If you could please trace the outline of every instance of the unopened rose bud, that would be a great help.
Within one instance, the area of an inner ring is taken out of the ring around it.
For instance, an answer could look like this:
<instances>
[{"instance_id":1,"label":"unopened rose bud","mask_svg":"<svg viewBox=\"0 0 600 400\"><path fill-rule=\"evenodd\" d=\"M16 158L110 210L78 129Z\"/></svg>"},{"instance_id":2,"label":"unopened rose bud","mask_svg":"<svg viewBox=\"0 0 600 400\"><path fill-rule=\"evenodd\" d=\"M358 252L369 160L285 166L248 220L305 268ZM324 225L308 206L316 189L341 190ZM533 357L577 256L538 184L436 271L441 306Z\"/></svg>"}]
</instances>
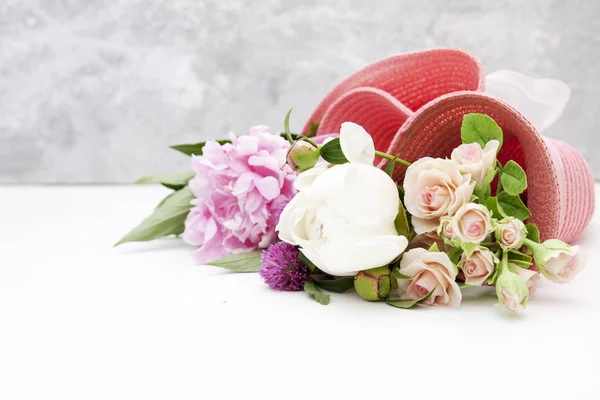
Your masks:
<instances>
[{"instance_id":1,"label":"unopened rose bud","mask_svg":"<svg viewBox=\"0 0 600 400\"><path fill-rule=\"evenodd\" d=\"M506 268L499 276L496 282L496 290L497 296L501 304L503 304L510 311L517 311L518 305L525 306L529 298L529 291L526 283L523 277L517 274L512 272Z\"/></svg>"},{"instance_id":2,"label":"unopened rose bud","mask_svg":"<svg viewBox=\"0 0 600 400\"><path fill-rule=\"evenodd\" d=\"M299 140L294 142L288 151L287 156L287 165L296 172L303 172L315 166L320 156L320 151L318 147L307 141L303 140Z\"/></svg>"},{"instance_id":3,"label":"unopened rose bud","mask_svg":"<svg viewBox=\"0 0 600 400\"><path fill-rule=\"evenodd\" d=\"M390 276L390 270L386 267L379 267L359 272L354 278L354 286L358 294L364 299L371 301L379 301L386 298L389 294L391 289Z\"/></svg>"},{"instance_id":4,"label":"unopened rose bud","mask_svg":"<svg viewBox=\"0 0 600 400\"><path fill-rule=\"evenodd\" d=\"M503 249L517 249L522 246L527 236L527 230L523 222L515 218L509 217L500 221L498 226L495 231L495 236L497 241Z\"/></svg>"}]
</instances>

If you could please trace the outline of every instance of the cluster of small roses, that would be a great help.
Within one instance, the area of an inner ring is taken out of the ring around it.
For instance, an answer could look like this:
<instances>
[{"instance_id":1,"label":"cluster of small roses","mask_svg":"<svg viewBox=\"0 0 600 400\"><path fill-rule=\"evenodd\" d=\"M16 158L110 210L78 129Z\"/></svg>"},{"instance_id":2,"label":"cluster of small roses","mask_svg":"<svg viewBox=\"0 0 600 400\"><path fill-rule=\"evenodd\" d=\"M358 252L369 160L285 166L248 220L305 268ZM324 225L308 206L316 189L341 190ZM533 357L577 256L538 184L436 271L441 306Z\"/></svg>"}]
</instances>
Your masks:
<instances>
[{"instance_id":1,"label":"cluster of small roses","mask_svg":"<svg viewBox=\"0 0 600 400\"><path fill-rule=\"evenodd\" d=\"M528 212L517 196L527 187L526 175L518 165L512 161L503 166L495 159L500 147L500 140L491 139L483 146L476 142L462 144L453 151L450 159L420 159L407 169L405 183L405 204L412 217L413 227L418 234L411 242L412 247L443 249L443 254L433 254L422 249L411 250L403 256L398 271L400 275L410 277L399 284L397 296L403 299L420 299L432 291L435 295L430 296L423 304L454 305L460 304L461 294L456 281L464 281L465 286L495 285L499 301L512 311L526 304L540 274L557 283L567 282L580 270L584 263L579 248L554 239L540 244L539 232L534 224L526 224L517 217L526 218ZM491 183L495 178L499 182L495 196L491 196ZM515 211L509 207L501 207L509 201L520 206Z\"/></svg>"},{"instance_id":2,"label":"cluster of small roses","mask_svg":"<svg viewBox=\"0 0 600 400\"><path fill-rule=\"evenodd\" d=\"M341 292L353 286L361 297L373 301L384 300L395 307L408 308L418 304L456 307L462 300L460 281L466 286L495 286L499 301L512 311L526 305L535 282L541 274L558 283L569 281L584 265L579 248L554 239L541 243L537 226L523 223L531 214L519 196L528 188L526 174L514 160L503 165L496 159L503 140L501 128L487 115L467 114L460 131L463 143L453 151L450 159L423 158L412 164L387 154L375 151L372 139L361 126L351 123L342 124L340 137L318 146L300 137L300 145L292 144L287 163L301 172L294 183L298 193L283 210L277 228L281 241L263 253L262 276L271 287L282 290L298 290L303 288L324 304L329 298L318 289ZM402 186L397 185L392 178L396 163L408 166ZM373 166L375 156L390 159L385 172ZM296 254L300 262L289 262ZM492 194L492 183L497 182L496 190Z\"/></svg>"}]
</instances>

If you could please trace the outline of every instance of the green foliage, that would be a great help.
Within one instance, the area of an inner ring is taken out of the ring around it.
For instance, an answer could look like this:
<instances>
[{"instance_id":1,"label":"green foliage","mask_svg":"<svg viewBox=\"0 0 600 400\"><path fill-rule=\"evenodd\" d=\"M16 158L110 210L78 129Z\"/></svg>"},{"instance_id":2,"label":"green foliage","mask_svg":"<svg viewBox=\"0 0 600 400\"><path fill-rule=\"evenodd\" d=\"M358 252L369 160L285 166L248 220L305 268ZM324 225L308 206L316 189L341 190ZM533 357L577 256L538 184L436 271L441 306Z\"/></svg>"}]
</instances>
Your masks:
<instances>
[{"instance_id":1,"label":"green foliage","mask_svg":"<svg viewBox=\"0 0 600 400\"><path fill-rule=\"evenodd\" d=\"M239 273L251 273L258 272L262 267L261 255L262 251L253 251L253 252L230 255L209 263L206 265L210 265L230 270L231 271Z\"/></svg>"},{"instance_id":2,"label":"green foliage","mask_svg":"<svg viewBox=\"0 0 600 400\"><path fill-rule=\"evenodd\" d=\"M528 233L527 234L527 238L537 243L540 243L540 233L539 229L536 224L530 223L529 223L525 225Z\"/></svg>"},{"instance_id":3,"label":"green foliage","mask_svg":"<svg viewBox=\"0 0 600 400\"><path fill-rule=\"evenodd\" d=\"M169 196L155 209L153 213L118 241L115 246L128 242L148 241L173 234L177 235L183 232L183 225L189 211L192 207L191 200L195 197L187 186L182 189L173 193Z\"/></svg>"},{"instance_id":4,"label":"green foliage","mask_svg":"<svg viewBox=\"0 0 600 400\"><path fill-rule=\"evenodd\" d=\"M169 146L171 148L189 156L194 155L198 156L202 155L203 148L207 142L200 142L193 144L184 144ZM229 140L216 140L221 145L232 142Z\"/></svg>"},{"instance_id":5,"label":"green foliage","mask_svg":"<svg viewBox=\"0 0 600 400\"><path fill-rule=\"evenodd\" d=\"M516 196L522 193L527 187L527 178L525 172L518 163L511 160L506 163L500 176L500 179L505 192L512 196Z\"/></svg>"},{"instance_id":6,"label":"green foliage","mask_svg":"<svg viewBox=\"0 0 600 400\"><path fill-rule=\"evenodd\" d=\"M420 299L414 300L392 300L388 299L387 298L386 303L395 307L405 309L409 309L413 307L417 304L423 303L424 302L429 299L435 290L437 288L435 288L432 290L426 295Z\"/></svg>"},{"instance_id":7,"label":"green foliage","mask_svg":"<svg viewBox=\"0 0 600 400\"><path fill-rule=\"evenodd\" d=\"M321 157L326 161L332 164L343 164L349 162L345 156L342 151L339 138L335 138L324 145L320 148L321 153Z\"/></svg>"},{"instance_id":8,"label":"green foliage","mask_svg":"<svg viewBox=\"0 0 600 400\"><path fill-rule=\"evenodd\" d=\"M519 196L513 196L505 192L501 192L497 197L497 201L499 210L507 216L512 216L521 220L524 221L530 217L531 217L530 211L522 201Z\"/></svg>"},{"instance_id":9,"label":"green foliage","mask_svg":"<svg viewBox=\"0 0 600 400\"><path fill-rule=\"evenodd\" d=\"M501 129L493 119L487 115L483 114L472 113L464 116L461 128L461 136L463 143L479 143L482 148L491 140L499 140L499 150L501 148L503 141L503 134Z\"/></svg>"},{"instance_id":10,"label":"green foliage","mask_svg":"<svg viewBox=\"0 0 600 400\"><path fill-rule=\"evenodd\" d=\"M316 286L314 281L310 280L306 282L304 287L304 291L310 294L314 299L314 300L323 305L325 305L329 304L330 300L330 295L324 293L320 291L320 289Z\"/></svg>"},{"instance_id":11,"label":"green foliage","mask_svg":"<svg viewBox=\"0 0 600 400\"><path fill-rule=\"evenodd\" d=\"M316 285L325 290L337 293L342 293L348 290L354 286L354 277L338 277L333 279L313 279Z\"/></svg>"},{"instance_id":12,"label":"green foliage","mask_svg":"<svg viewBox=\"0 0 600 400\"><path fill-rule=\"evenodd\" d=\"M138 184L161 184L166 187L176 191L181 189L187 185L190 179L194 178L195 172L192 170L186 170L182 171L170 173L146 176L140 178L133 183Z\"/></svg>"}]
</instances>

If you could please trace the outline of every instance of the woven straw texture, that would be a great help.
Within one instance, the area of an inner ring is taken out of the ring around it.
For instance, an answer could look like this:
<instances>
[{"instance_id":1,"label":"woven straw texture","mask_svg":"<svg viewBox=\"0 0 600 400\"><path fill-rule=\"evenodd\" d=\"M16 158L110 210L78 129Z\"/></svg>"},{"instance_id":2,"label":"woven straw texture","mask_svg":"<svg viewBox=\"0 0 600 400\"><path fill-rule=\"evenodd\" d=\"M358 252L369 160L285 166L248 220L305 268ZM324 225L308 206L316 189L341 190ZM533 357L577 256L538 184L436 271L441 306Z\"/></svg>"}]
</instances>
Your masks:
<instances>
[{"instance_id":1,"label":"woven straw texture","mask_svg":"<svg viewBox=\"0 0 600 400\"><path fill-rule=\"evenodd\" d=\"M486 113L496 120L504 132L504 145L499 155L500 161L504 163L511 158L523 166L528 175L529 187L522 197L532 212L531 222L538 224L543 238L557 238L571 242L584 230L592 217L594 206L594 185L591 171L582 156L566 143L542 137L525 117L507 103L483 93L484 75L483 68L477 59L464 51L453 49L439 49L395 56L376 62L355 73L334 88L319 105L307 123L306 131L312 122L320 122L318 134L337 132L342 122L351 121L362 125L374 137L376 149L387 149L387 153L412 161L425 156L448 157L453 149L461 143L460 128L464 114L470 113ZM397 168L394 178L402 181L405 170ZM386 161L377 160L382 168Z\"/></svg>"}]
</instances>

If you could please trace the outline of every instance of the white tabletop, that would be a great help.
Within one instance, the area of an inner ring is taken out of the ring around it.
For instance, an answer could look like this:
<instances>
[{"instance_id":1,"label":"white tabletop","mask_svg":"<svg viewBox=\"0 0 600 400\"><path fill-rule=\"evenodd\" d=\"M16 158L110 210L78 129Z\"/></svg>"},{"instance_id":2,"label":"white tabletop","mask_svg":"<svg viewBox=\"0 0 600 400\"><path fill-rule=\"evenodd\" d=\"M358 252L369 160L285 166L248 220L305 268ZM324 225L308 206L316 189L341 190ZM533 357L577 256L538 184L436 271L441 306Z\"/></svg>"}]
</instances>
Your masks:
<instances>
[{"instance_id":1,"label":"white tabletop","mask_svg":"<svg viewBox=\"0 0 600 400\"><path fill-rule=\"evenodd\" d=\"M467 292L461 309L427 308L400 310L381 303L362 302L354 293L332 294L331 304L325 307L309 299L304 293L282 293L269 290L256 274L237 274L193 263L192 249L175 239L112 248L112 244L151 211L167 190L159 187L110 186L46 187L3 186L0 191L0 399L152 399L289 398L340 398L387 399L438 398L598 399L600 350L600 218L597 214L578 242L588 253L588 267L568 286L543 282L527 309L513 315L497 307L493 290Z\"/></svg>"}]
</instances>

